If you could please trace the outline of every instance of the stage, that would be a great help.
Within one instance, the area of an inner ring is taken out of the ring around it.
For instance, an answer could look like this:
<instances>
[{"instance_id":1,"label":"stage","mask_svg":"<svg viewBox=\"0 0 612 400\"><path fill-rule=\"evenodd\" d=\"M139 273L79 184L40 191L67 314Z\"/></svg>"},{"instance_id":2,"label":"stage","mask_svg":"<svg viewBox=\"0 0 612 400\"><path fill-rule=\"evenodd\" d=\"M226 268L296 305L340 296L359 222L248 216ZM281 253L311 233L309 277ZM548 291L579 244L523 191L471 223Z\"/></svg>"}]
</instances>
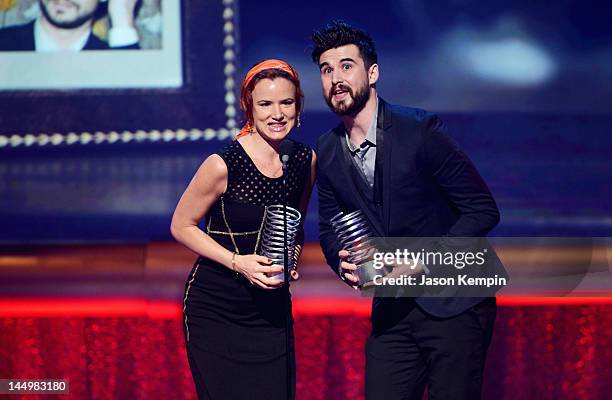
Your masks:
<instances>
[{"instance_id":1,"label":"stage","mask_svg":"<svg viewBox=\"0 0 612 400\"><path fill-rule=\"evenodd\" d=\"M68 379L70 395L58 398L91 399L194 399L195 393L185 354L182 326L182 288L194 256L177 244L164 242L144 245L15 246L3 248L0 264L2 298L0 302L0 378L21 378ZM497 321L485 373L484 399L542 398L547 399L604 399L609 391L606 380L612 355L610 315L612 311L612 298L585 292L579 295L561 297L499 296ZM364 344L370 328L369 317L371 301L341 283L323 263L317 245L309 245L302 261L302 279L293 284L293 292L297 361L297 398L303 400L363 400L364 387ZM511 262L517 254L516 249L501 251L501 257ZM29 395L22 398L32 399L44 396Z\"/></svg>"}]
</instances>

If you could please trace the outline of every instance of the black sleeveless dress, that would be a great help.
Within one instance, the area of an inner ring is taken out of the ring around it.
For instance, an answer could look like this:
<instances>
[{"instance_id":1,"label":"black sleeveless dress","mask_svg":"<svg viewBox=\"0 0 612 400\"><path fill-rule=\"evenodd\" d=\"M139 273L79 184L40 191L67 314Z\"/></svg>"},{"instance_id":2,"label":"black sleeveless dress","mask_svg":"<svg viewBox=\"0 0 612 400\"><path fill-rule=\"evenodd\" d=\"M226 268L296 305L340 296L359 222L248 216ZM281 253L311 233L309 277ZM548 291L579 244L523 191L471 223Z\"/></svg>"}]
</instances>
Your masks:
<instances>
[{"instance_id":1,"label":"black sleeveless dress","mask_svg":"<svg viewBox=\"0 0 612 400\"><path fill-rule=\"evenodd\" d=\"M282 289L266 290L255 287L242 276L207 258L199 257L190 273L185 287L184 306L184 328L188 358L199 398L215 400L224 399L238 400L245 399L286 400L286 320L287 316L286 291ZM226 191L212 207L206 218L206 230L210 236L227 249L242 254L254 254L258 245L265 206L283 203L283 178L269 178L258 170L238 141L234 141L217 153L225 161L228 171L228 183ZM288 205L297 209L309 177L312 152L306 145L295 142L287 171ZM291 362L295 367L293 345L293 322L290 314ZM295 392L295 368L291 367L291 374L293 393Z\"/></svg>"}]
</instances>

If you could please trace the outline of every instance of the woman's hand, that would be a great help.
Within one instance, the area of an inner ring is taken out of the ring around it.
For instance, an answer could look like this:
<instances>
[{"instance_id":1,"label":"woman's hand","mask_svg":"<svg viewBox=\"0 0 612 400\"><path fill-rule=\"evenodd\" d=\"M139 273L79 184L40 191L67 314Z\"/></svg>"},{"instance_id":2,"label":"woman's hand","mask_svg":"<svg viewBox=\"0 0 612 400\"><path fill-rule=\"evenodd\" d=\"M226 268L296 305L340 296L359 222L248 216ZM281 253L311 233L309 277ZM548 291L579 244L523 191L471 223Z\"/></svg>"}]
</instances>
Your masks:
<instances>
[{"instance_id":1,"label":"woman's hand","mask_svg":"<svg viewBox=\"0 0 612 400\"><path fill-rule=\"evenodd\" d=\"M263 289L269 290L278 288L283 284L282 280L275 278L270 278L267 274L275 274L283 271L283 266L273 265L271 260L266 257L254 254L249 255L235 255L235 271L241 274L252 284Z\"/></svg>"},{"instance_id":2,"label":"woman's hand","mask_svg":"<svg viewBox=\"0 0 612 400\"><path fill-rule=\"evenodd\" d=\"M295 280L299 280L300 276L297 270L295 269L291 270L290 271L290 280L295 281Z\"/></svg>"}]
</instances>

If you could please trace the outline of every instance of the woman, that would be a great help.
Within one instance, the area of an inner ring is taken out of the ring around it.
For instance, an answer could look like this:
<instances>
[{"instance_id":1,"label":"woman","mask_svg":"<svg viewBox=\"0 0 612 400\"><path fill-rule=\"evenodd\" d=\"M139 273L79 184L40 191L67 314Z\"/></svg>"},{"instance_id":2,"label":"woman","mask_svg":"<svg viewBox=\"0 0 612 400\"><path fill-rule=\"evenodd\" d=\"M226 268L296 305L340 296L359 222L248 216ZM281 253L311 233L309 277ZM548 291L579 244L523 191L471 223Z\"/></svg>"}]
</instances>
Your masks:
<instances>
[{"instance_id":1,"label":"woman","mask_svg":"<svg viewBox=\"0 0 612 400\"><path fill-rule=\"evenodd\" d=\"M303 97L297 73L288 63L278 60L266 60L254 66L246 75L241 88L241 106L247 122L234 141L204 161L178 203L172 221L171 230L175 239L200 255L188 277L184 300L184 328L188 357L199 398L216 400L221 399L287 399L286 320L291 317L285 290L278 290L283 281L270 276L283 270L281 266L273 266L268 258L255 254L261 238L265 206L283 203L283 179L287 180L288 206L299 209L304 217L315 176L315 153L305 145L295 142L285 178L279 156L279 145L299 120ZM290 329L290 361L294 366L293 333ZM295 367L290 370L293 398L295 390ZM201 230L197 224L206 216L206 230Z\"/></svg>"}]
</instances>

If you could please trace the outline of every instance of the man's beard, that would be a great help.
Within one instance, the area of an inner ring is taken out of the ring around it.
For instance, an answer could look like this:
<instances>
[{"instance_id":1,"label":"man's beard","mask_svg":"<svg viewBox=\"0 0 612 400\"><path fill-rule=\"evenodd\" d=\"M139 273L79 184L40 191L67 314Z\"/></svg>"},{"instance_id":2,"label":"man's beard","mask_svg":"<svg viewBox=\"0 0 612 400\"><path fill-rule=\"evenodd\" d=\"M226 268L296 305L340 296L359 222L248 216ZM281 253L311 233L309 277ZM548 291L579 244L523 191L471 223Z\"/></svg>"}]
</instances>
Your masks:
<instances>
[{"instance_id":1,"label":"man's beard","mask_svg":"<svg viewBox=\"0 0 612 400\"><path fill-rule=\"evenodd\" d=\"M331 88L328 96L324 96L326 103L333 112L341 116L354 116L364 108L370 97L370 88L366 81L366 83L354 93L352 89L346 86L340 84L340 85ZM333 91L339 87L338 86L347 91L348 94L352 100L351 104L347 106L343 101L336 106L332 103Z\"/></svg>"},{"instance_id":2,"label":"man's beard","mask_svg":"<svg viewBox=\"0 0 612 400\"><path fill-rule=\"evenodd\" d=\"M53 18L48 11L46 6L43 2L43 0L39 0L39 5L42 13L46 20L56 27L62 29L74 29L79 27L91 21L93 18L96 11L95 8L92 12L79 16L71 21L58 21Z\"/></svg>"}]
</instances>

